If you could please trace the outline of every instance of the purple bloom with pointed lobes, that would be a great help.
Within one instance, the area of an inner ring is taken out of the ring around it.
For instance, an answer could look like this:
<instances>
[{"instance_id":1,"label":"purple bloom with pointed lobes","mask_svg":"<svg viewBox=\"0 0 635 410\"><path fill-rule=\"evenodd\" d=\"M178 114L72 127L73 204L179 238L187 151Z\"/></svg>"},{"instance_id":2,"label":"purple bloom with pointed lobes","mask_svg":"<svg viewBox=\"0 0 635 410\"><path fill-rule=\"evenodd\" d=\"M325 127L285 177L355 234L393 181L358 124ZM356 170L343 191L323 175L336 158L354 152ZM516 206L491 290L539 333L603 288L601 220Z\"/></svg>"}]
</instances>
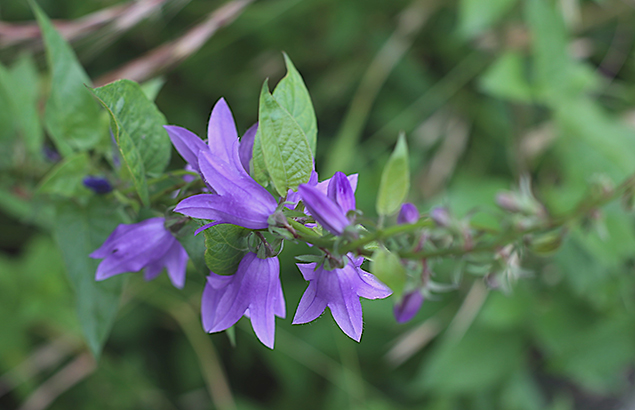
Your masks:
<instances>
[{"instance_id":1,"label":"purple bloom with pointed lobes","mask_svg":"<svg viewBox=\"0 0 635 410\"><path fill-rule=\"evenodd\" d=\"M175 211L194 218L213 220L217 223L230 223L250 229L262 229L268 227L268 217L277 209L277 203L274 197L263 187L250 177L242 165L239 154L239 144L233 118L225 102L222 98L213 109L208 129L209 143L209 149L198 151L198 167L206 184L215 193L196 195L185 199L176 206Z\"/></svg>"},{"instance_id":2,"label":"purple bloom with pointed lobes","mask_svg":"<svg viewBox=\"0 0 635 410\"><path fill-rule=\"evenodd\" d=\"M235 274L230 276L223 276L212 273L208 276L202 299L201 311L204 330L209 333L223 331L232 326L244 315L250 318L254 331L261 342L266 346L273 349L275 337L275 316L285 319L286 313L284 297L279 277L279 262L276 257L264 259L258 258L255 253L249 252L241 261Z\"/></svg>"},{"instance_id":3,"label":"purple bloom with pointed lobes","mask_svg":"<svg viewBox=\"0 0 635 410\"><path fill-rule=\"evenodd\" d=\"M311 322L320 316L327 306L331 310L332 316L344 333L356 341L360 341L363 328L362 308L359 297L370 299L379 299L387 297L392 294L391 290L369 273L364 271L360 268L363 258L355 258L350 254L346 258L347 264L342 268L329 271L322 266L317 268L315 263L297 265L305 279L310 282L299 304L292 324L301 324Z\"/></svg>"},{"instance_id":4,"label":"purple bloom with pointed lobes","mask_svg":"<svg viewBox=\"0 0 635 410\"><path fill-rule=\"evenodd\" d=\"M164 266L167 270L168 276L175 287L180 288L184 287L186 267L188 257L186 251L171 233L164 226L165 219L160 217L145 220L135 224L121 224L114 230L101 247L90 254L91 258L103 259L97 269L95 280L100 281L124 272L136 272L145 268L144 279L151 280L158 276Z\"/></svg>"},{"instance_id":5,"label":"purple bloom with pointed lobes","mask_svg":"<svg viewBox=\"0 0 635 410\"><path fill-rule=\"evenodd\" d=\"M420 216L419 212L413 203L404 203L401 207L399 214L397 218L397 224L414 224L419 220Z\"/></svg>"},{"instance_id":6,"label":"purple bloom with pointed lobes","mask_svg":"<svg viewBox=\"0 0 635 410\"><path fill-rule=\"evenodd\" d=\"M424 300L423 296L419 290L417 290L404 294L401 301L394 306L394 315L398 323L404 323L410 321L414 317L421 307Z\"/></svg>"},{"instance_id":7,"label":"purple bloom with pointed lobes","mask_svg":"<svg viewBox=\"0 0 635 410\"><path fill-rule=\"evenodd\" d=\"M198 155L201 150L208 150L208 147L197 135L186 129L178 126L164 126L175 148L191 168L196 172L201 173L198 164Z\"/></svg>"}]
</instances>

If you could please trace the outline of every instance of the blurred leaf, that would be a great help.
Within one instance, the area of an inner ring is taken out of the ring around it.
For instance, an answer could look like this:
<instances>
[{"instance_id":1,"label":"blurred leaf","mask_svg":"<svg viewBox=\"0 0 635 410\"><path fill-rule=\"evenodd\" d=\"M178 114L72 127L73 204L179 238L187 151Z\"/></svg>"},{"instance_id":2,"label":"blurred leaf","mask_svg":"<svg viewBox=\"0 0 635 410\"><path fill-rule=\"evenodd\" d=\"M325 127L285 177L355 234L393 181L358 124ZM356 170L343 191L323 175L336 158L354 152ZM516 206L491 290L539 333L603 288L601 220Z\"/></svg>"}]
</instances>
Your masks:
<instances>
[{"instance_id":1,"label":"blurred leaf","mask_svg":"<svg viewBox=\"0 0 635 410\"><path fill-rule=\"evenodd\" d=\"M266 168L260 141L260 131L258 130L254 139L253 152L252 158L250 164L251 176L260 184L266 187L270 180L270 176Z\"/></svg>"},{"instance_id":2,"label":"blurred leaf","mask_svg":"<svg viewBox=\"0 0 635 410\"><path fill-rule=\"evenodd\" d=\"M27 54L23 54L11 68L11 77L13 84L13 93L12 97L15 109L16 121L19 127L27 149L30 154L38 157L42 155L43 132L40 122L38 110L39 86L39 78L36 66L31 56Z\"/></svg>"},{"instance_id":3,"label":"blurred leaf","mask_svg":"<svg viewBox=\"0 0 635 410\"><path fill-rule=\"evenodd\" d=\"M477 0L461 0L459 4L459 28L462 34L467 37L472 37L491 27L508 11L515 5L516 0L491 0L487 1Z\"/></svg>"},{"instance_id":4,"label":"blurred leaf","mask_svg":"<svg viewBox=\"0 0 635 410\"><path fill-rule=\"evenodd\" d=\"M406 281L406 272L397 254L391 252L386 249L378 248L380 249L375 250L371 259L372 261L370 271L374 275L382 282L392 289L393 293L396 298L400 298Z\"/></svg>"},{"instance_id":5,"label":"blurred leaf","mask_svg":"<svg viewBox=\"0 0 635 410\"><path fill-rule=\"evenodd\" d=\"M88 156L85 152L81 152L67 157L55 166L45 177L39 185L38 192L46 194L51 194L64 196L68 198L76 196L79 190L83 188L82 180L88 174L89 166L89 160Z\"/></svg>"},{"instance_id":6,"label":"blurred leaf","mask_svg":"<svg viewBox=\"0 0 635 410\"><path fill-rule=\"evenodd\" d=\"M165 83L165 79L162 77L157 77L144 82L140 86L143 92L150 101L155 101L158 94L162 88Z\"/></svg>"},{"instance_id":7,"label":"blurred leaf","mask_svg":"<svg viewBox=\"0 0 635 410\"><path fill-rule=\"evenodd\" d=\"M87 150L95 146L105 134L100 117L99 108L86 88L91 82L84 70L78 61L72 49L55 29L48 18L34 1L29 1L41 29L45 46L49 68L51 72L51 88L45 111L45 124L60 153L64 156L68 155L74 150Z\"/></svg>"},{"instance_id":8,"label":"blurred leaf","mask_svg":"<svg viewBox=\"0 0 635 410\"><path fill-rule=\"evenodd\" d=\"M401 133L395 148L383 170L381 177L378 194L377 195L376 209L379 215L390 215L396 212L406 197L408 193L410 182L408 155L408 150L405 135Z\"/></svg>"},{"instance_id":9,"label":"blurred leaf","mask_svg":"<svg viewBox=\"0 0 635 410\"><path fill-rule=\"evenodd\" d=\"M499 57L480 78L480 88L492 95L501 98L521 102L530 102L532 97L532 91L527 79L524 66L524 58L522 54L514 51L508 51Z\"/></svg>"},{"instance_id":10,"label":"blurred leaf","mask_svg":"<svg viewBox=\"0 0 635 410\"><path fill-rule=\"evenodd\" d=\"M210 227L204 231L205 236L205 262L208 268L214 273L221 275L231 275L235 272L239 263L248 250L247 243L247 236L251 231L241 227L229 224L221 224Z\"/></svg>"},{"instance_id":11,"label":"blurred leaf","mask_svg":"<svg viewBox=\"0 0 635 410\"><path fill-rule=\"evenodd\" d=\"M116 317L123 285L124 276L116 276L100 282L95 281L94 277L99 261L91 258L88 255L103 244L103 243L120 222L115 204L94 195L86 206L81 206L71 202L60 203L57 207L54 230L54 236L61 250L68 272L71 283L74 287L80 324L91 351L95 357L99 357L102 347L106 340Z\"/></svg>"},{"instance_id":12,"label":"blurred leaf","mask_svg":"<svg viewBox=\"0 0 635 410\"><path fill-rule=\"evenodd\" d=\"M283 53L287 70L287 74L280 81L275 88L273 94L274 99L279 103L281 107L287 110L303 130L314 157L316 152L317 126L317 121L309 93L301 76L286 53Z\"/></svg>"},{"instance_id":13,"label":"blurred leaf","mask_svg":"<svg viewBox=\"0 0 635 410\"><path fill-rule=\"evenodd\" d=\"M267 80L263 85L260 97L259 114L259 124L256 138L260 141L260 148L266 168L278 193L284 197L289 189L297 189L299 184L308 182L313 166L313 160L310 147L304 132L295 120L273 97L269 91Z\"/></svg>"},{"instance_id":14,"label":"blurred leaf","mask_svg":"<svg viewBox=\"0 0 635 410\"><path fill-rule=\"evenodd\" d=\"M523 360L523 344L521 335L516 332L495 332L472 327L458 343L447 342L438 345L430 354L428 360L423 363L421 377L421 386L438 394L457 394L474 393L497 386L517 370Z\"/></svg>"}]
</instances>

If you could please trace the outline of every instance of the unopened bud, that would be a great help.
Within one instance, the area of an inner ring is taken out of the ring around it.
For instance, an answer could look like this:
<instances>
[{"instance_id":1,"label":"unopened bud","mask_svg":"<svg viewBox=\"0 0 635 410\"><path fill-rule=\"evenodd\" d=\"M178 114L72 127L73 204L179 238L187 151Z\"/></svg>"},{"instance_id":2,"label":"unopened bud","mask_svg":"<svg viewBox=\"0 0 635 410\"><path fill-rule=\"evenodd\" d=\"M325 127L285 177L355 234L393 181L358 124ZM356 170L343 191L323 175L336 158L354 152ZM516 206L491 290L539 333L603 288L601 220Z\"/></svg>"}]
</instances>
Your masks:
<instances>
[{"instance_id":1,"label":"unopened bud","mask_svg":"<svg viewBox=\"0 0 635 410\"><path fill-rule=\"evenodd\" d=\"M511 192L506 191L496 194L496 204L501 208L507 211L516 213L521 211L520 205L516 195Z\"/></svg>"},{"instance_id":2,"label":"unopened bud","mask_svg":"<svg viewBox=\"0 0 635 410\"><path fill-rule=\"evenodd\" d=\"M526 238L526 242L529 249L536 254L541 255L548 255L553 253L561 247L563 240L563 231L559 230L539 235L531 235Z\"/></svg>"},{"instance_id":3,"label":"unopened bud","mask_svg":"<svg viewBox=\"0 0 635 410\"><path fill-rule=\"evenodd\" d=\"M88 176L83 179L83 185L95 192L97 194L105 194L111 192L113 188L109 181L103 177L92 176Z\"/></svg>"},{"instance_id":4,"label":"unopened bud","mask_svg":"<svg viewBox=\"0 0 635 410\"><path fill-rule=\"evenodd\" d=\"M400 323L404 323L410 321L416 314L420 309L422 305L424 300L423 296L419 290L416 290L411 292L405 293L401 299L394 307L393 311L396 321Z\"/></svg>"},{"instance_id":5,"label":"unopened bud","mask_svg":"<svg viewBox=\"0 0 635 410\"><path fill-rule=\"evenodd\" d=\"M401 207L399 214L397 218L397 224L414 224L419 220L420 216L419 212L414 204L410 203L404 203Z\"/></svg>"}]
</instances>

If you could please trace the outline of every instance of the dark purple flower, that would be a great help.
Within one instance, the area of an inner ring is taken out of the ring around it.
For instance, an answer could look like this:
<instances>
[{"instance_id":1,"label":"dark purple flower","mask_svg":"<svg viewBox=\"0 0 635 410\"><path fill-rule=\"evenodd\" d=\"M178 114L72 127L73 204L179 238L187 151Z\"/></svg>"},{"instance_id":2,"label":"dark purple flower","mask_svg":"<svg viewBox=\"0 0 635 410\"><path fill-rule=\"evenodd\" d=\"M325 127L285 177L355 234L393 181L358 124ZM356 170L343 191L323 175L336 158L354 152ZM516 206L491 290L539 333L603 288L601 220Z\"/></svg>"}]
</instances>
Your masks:
<instances>
[{"instance_id":1,"label":"dark purple flower","mask_svg":"<svg viewBox=\"0 0 635 410\"><path fill-rule=\"evenodd\" d=\"M279 277L279 262L277 257L264 259L259 259L255 253L249 252L241 261L235 274L230 276L226 276L210 273L203 293L201 309L204 330L210 333L223 331L232 326L244 315L250 318L254 331L261 342L268 347L273 349L275 337L275 316L285 319L286 313L284 297Z\"/></svg>"},{"instance_id":2,"label":"dark purple flower","mask_svg":"<svg viewBox=\"0 0 635 410\"><path fill-rule=\"evenodd\" d=\"M422 306L424 300L423 296L419 290L417 290L404 294L400 302L394 306L394 315L398 323L403 323L407 322L412 319Z\"/></svg>"},{"instance_id":3,"label":"dark purple flower","mask_svg":"<svg viewBox=\"0 0 635 410\"><path fill-rule=\"evenodd\" d=\"M397 218L397 224L414 224L419 220L420 216L419 212L413 203L404 203L401 207L399 214Z\"/></svg>"},{"instance_id":4,"label":"dark purple flower","mask_svg":"<svg viewBox=\"0 0 635 410\"><path fill-rule=\"evenodd\" d=\"M204 181L213 193L196 195L185 199L176 206L175 211L194 218L213 220L217 223L229 223L252 229L262 229L268 227L267 218L277 209L277 203L274 197L263 187L250 177L240 161L238 137L232 115L225 101L221 99L215 106L211 115L208 130L208 149L202 148L198 142L189 145L190 151L187 155L196 151L198 166Z\"/></svg>"},{"instance_id":5,"label":"dark purple flower","mask_svg":"<svg viewBox=\"0 0 635 410\"><path fill-rule=\"evenodd\" d=\"M88 176L83 179L83 185L90 189L98 194L105 194L111 192L113 188L109 181L103 177L92 176Z\"/></svg>"},{"instance_id":6,"label":"dark purple flower","mask_svg":"<svg viewBox=\"0 0 635 410\"><path fill-rule=\"evenodd\" d=\"M124 272L136 272L145 268L144 279L151 280L158 276L164 267L167 269L168 276L175 287L180 288L184 287L186 267L188 257L186 251L171 233L164 226L165 218L159 217L145 220L135 224L121 224L114 230L101 247L90 254L90 258L103 259L97 269L95 280L100 281Z\"/></svg>"},{"instance_id":7,"label":"dark purple flower","mask_svg":"<svg viewBox=\"0 0 635 410\"><path fill-rule=\"evenodd\" d=\"M360 341L363 328L362 308L359 298L376 299L388 297L393 292L371 274L362 270L360 266L363 261L363 257L355 258L350 253L345 259L347 263L343 268L328 271L322 265L316 269L316 263L302 264L297 265L306 281L310 282L299 304L292 324L301 324L311 322L320 316L328 306L333 317L344 333L356 341Z\"/></svg>"},{"instance_id":8,"label":"dark purple flower","mask_svg":"<svg viewBox=\"0 0 635 410\"><path fill-rule=\"evenodd\" d=\"M301 184L298 189L301 198L310 215L321 225L327 230L335 235L341 235L351 222L347 217L347 212L355 209L355 204L354 191L348 178L342 172L337 172L329 181L326 194L322 192L324 185L318 187L319 184L313 186L309 184Z\"/></svg>"}]
</instances>

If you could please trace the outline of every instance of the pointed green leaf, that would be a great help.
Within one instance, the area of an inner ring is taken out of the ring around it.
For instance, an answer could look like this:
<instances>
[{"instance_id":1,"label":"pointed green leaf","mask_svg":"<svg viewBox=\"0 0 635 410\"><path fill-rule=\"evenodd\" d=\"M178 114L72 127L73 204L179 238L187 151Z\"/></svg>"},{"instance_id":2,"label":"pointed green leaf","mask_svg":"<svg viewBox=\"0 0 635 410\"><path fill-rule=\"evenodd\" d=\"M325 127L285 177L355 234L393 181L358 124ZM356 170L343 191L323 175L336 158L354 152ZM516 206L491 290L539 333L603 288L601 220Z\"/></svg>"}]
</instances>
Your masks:
<instances>
[{"instance_id":1,"label":"pointed green leaf","mask_svg":"<svg viewBox=\"0 0 635 410\"><path fill-rule=\"evenodd\" d=\"M247 237L251 231L247 229L237 226L228 224L220 224L204 230L206 251L205 252L205 261L209 269L214 273L222 275L231 275L235 272L239 263L248 250L247 243Z\"/></svg>"},{"instance_id":2,"label":"pointed green leaf","mask_svg":"<svg viewBox=\"0 0 635 410\"><path fill-rule=\"evenodd\" d=\"M120 222L115 204L98 197L93 197L86 207L68 201L61 204L57 207L54 229L54 236L61 250L76 297L77 308L80 324L88 344L94 356L98 358L116 317L123 285L124 277L120 275L98 282L94 279L99 260L92 259L88 255L103 244L103 243Z\"/></svg>"},{"instance_id":3,"label":"pointed green leaf","mask_svg":"<svg viewBox=\"0 0 635 410\"><path fill-rule=\"evenodd\" d=\"M260 142L260 132L261 134L260 128L258 128L254 141L253 151L251 160L250 165L251 176L260 184L266 187L270 181L270 177L267 171Z\"/></svg>"},{"instance_id":4,"label":"pointed green leaf","mask_svg":"<svg viewBox=\"0 0 635 410\"><path fill-rule=\"evenodd\" d=\"M394 296L398 298L400 297L403 291L406 280L406 271L397 254L391 252L384 248L380 248L375 250L372 256L371 271L377 278L393 290Z\"/></svg>"},{"instance_id":5,"label":"pointed green leaf","mask_svg":"<svg viewBox=\"0 0 635 410\"><path fill-rule=\"evenodd\" d=\"M380 182L376 206L377 214L384 215L391 215L397 211L408 193L410 182L409 170L408 151L405 135L401 133L395 148L383 170Z\"/></svg>"},{"instance_id":6,"label":"pointed green leaf","mask_svg":"<svg viewBox=\"0 0 635 410\"><path fill-rule=\"evenodd\" d=\"M462 34L467 37L472 37L491 27L513 7L517 0L491 0L487 1L477 0L461 0L459 4L459 29Z\"/></svg>"},{"instance_id":7,"label":"pointed green leaf","mask_svg":"<svg viewBox=\"0 0 635 410\"><path fill-rule=\"evenodd\" d=\"M313 160L310 147L304 132L295 120L273 97L269 91L267 81L264 82L260 98L259 115L259 127L258 132L263 159L274 186L281 196L285 196L289 189L296 189L299 184L308 182L313 166Z\"/></svg>"},{"instance_id":8,"label":"pointed green leaf","mask_svg":"<svg viewBox=\"0 0 635 410\"><path fill-rule=\"evenodd\" d=\"M152 101L146 95L138 84L129 80L120 80L92 90L110 112L118 127L125 130L140 153L146 173L153 177L159 176L165 169L169 163L172 146L167 133L163 127L166 123L165 118Z\"/></svg>"},{"instance_id":9,"label":"pointed green leaf","mask_svg":"<svg viewBox=\"0 0 635 410\"><path fill-rule=\"evenodd\" d=\"M51 22L35 2L30 3L40 27L44 41L49 69L51 73L51 88L45 111L45 124L60 153L65 156L70 154L74 150L87 150L96 145L105 134L100 118L99 108L84 85L90 85L91 81L78 61L72 49L55 29Z\"/></svg>"},{"instance_id":10,"label":"pointed green leaf","mask_svg":"<svg viewBox=\"0 0 635 410\"><path fill-rule=\"evenodd\" d=\"M39 84L39 79L37 69L33 60L27 53L19 58L17 62L11 67L11 78L14 86L13 96L12 97L15 109L16 119L23 141L29 153L34 156L41 156L43 137L43 133L38 112Z\"/></svg>"},{"instance_id":11,"label":"pointed green leaf","mask_svg":"<svg viewBox=\"0 0 635 410\"><path fill-rule=\"evenodd\" d=\"M316 117L309 93L301 76L286 53L283 53L287 69L287 73L277 85L274 90L273 95L275 99L284 109L288 111L305 133L309 145L314 156L316 151L317 127L317 122Z\"/></svg>"},{"instance_id":12,"label":"pointed green leaf","mask_svg":"<svg viewBox=\"0 0 635 410\"><path fill-rule=\"evenodd\" d=\"M520 53L513 51L508 51L500 56L489 68L480 79L480 87L486 92L494 96L520 102L530 102L532 97L532 90L526 76L524 65L524 57Z\"/></svg>"}]
</instances>

